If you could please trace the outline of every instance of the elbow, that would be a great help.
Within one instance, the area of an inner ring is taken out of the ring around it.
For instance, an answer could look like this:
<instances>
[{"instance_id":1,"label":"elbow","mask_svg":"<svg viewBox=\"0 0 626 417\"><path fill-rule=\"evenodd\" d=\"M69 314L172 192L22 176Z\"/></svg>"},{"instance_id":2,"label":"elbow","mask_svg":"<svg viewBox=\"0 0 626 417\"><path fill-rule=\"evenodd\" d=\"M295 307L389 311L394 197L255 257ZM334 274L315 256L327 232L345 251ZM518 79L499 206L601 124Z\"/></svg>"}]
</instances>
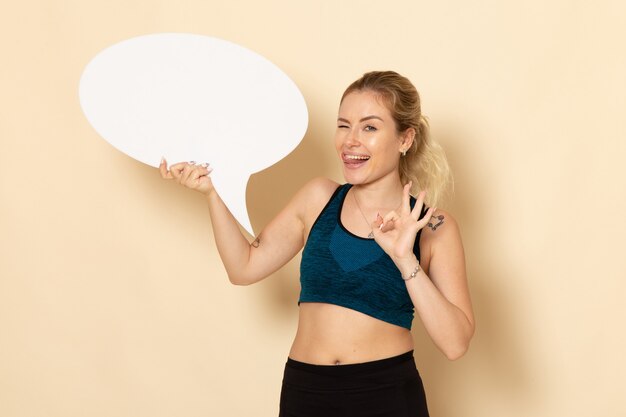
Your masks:
<instances>
[{"instance_id":1,"label":"elbow","mask_svg":"<svg viewBox=\"0 0 626 417\"><path fill-rule=\"evenodd\" d=\"M448 360L453 361L459 359L465 355L469 348L470 342L474 332L473 325L471 331L466 336L459 340L454 343L450 343L449 345L442 349L441 349L444 354Z\"/></svg>"},{"instance_id":2,"label":"elbow","mask_svg":"<svg viewBox=\"0 0 626 417\"><path fill-rule=\"evenodd\" d=\"M463 356L464 356L467 351L469 347L469 343L465 344L460 344L451 348L449 348L443 351L444 354L448 360L453 361L459 359Z\"/></svg>"},{"instance_id":3,"label":"elbow","mask_svg":"<svg viewBox=\"0 0 626 417\"><path fill-rule=\"evenodd\" d=\"M240 275L230 274L228 274L228 278L231 284L238 286L247 286L251 284L252 282L244 277Z\"/></svg>"}]
</instances>

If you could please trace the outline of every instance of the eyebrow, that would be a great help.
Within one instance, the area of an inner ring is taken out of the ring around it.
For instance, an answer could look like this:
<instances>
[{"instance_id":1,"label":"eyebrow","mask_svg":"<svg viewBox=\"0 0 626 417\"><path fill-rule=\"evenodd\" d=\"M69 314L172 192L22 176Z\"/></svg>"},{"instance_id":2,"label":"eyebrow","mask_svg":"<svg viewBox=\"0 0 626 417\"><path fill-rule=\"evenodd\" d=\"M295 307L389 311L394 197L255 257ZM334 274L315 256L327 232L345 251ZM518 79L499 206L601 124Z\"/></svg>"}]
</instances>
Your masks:
<instances>
[{"instance_id":1,"label":"eyebrow","mask_svg":"<svg viewBox=\"0 0 626 417\"><path fill-rule=\"evenodd\" d=\"M361 121L358 122L362 122L373 119L377 119L384 122L384 121L381 117L374 115L369 115L371 116L367 116L359 120ZM347 119L339 117L337 120L338 121L344 122L346 123L350 123Z\"/></svg>"}]
</instances>

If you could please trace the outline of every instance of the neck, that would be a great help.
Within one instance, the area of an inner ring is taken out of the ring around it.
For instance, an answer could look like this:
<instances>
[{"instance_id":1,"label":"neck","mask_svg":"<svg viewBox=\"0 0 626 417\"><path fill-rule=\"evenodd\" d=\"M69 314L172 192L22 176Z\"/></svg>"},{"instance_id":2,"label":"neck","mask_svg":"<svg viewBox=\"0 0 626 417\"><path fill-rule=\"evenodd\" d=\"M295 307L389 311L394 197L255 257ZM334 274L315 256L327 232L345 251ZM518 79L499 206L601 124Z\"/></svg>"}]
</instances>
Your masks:
<instances>
[{"instance_id":1,"label":"neck","mask_svg":"<svg viewBox=\"0 0 626 417\"><path fill-rule=\"evenodd\" d=\"M398 175L390 178L384 178L372 183L353 185L353 192L358 193L359 203L367 207L390 208L395 208L402 200L403 186Z\"/></svg>"}]
</instances>

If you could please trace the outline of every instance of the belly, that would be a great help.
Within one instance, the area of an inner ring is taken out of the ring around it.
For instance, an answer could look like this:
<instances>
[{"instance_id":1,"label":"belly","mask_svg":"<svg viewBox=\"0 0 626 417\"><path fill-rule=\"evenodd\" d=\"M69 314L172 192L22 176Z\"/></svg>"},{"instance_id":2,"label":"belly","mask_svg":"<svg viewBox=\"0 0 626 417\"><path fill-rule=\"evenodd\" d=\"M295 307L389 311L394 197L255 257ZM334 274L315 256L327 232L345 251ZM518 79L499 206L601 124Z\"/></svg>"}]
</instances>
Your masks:
<instances>
[{"instance_id":1,"label":"belly","mask_svg":"<svg viewBox=\"0 0 626 417\"><path fill-rule=\"evenodd\" d=\"M405 328L384 322L359 312L336 305L321 303L300 303L298 330L289 355L293 360L314 364L326 365L359 363L382 359L398 355L413 349L413 342L410 331Z\"/></svg>"}]
</instances>

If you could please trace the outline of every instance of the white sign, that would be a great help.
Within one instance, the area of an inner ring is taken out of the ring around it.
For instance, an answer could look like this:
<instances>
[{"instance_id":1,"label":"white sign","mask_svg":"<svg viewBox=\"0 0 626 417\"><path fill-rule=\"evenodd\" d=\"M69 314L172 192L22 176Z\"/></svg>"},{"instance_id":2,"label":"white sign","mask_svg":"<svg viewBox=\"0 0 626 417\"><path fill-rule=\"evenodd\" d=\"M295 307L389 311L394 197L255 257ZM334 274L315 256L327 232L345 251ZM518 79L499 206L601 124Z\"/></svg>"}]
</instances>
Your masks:
<instances>
[{"instance_id":1,"label":"white sign","mask_svg":"<svg viewBox=\"0 0 626 417\"><path fill-rule=\"evenodd\" d=\"M211 176L216 190L240 224L253 235L245 201L246 187L250 175L270 166L286 156L300 143L307 129L308 115L305 101L297 86L279 68L258 54L230 42L206 36L180 33L161 33L129 39L106 48L91 60L82 74L79 89L80 104L87 118L96 131L114 147L135 159L157 168L163 156L170 164L185 161L208 162L213 169Z\"/></svg>"}]
</instances>

